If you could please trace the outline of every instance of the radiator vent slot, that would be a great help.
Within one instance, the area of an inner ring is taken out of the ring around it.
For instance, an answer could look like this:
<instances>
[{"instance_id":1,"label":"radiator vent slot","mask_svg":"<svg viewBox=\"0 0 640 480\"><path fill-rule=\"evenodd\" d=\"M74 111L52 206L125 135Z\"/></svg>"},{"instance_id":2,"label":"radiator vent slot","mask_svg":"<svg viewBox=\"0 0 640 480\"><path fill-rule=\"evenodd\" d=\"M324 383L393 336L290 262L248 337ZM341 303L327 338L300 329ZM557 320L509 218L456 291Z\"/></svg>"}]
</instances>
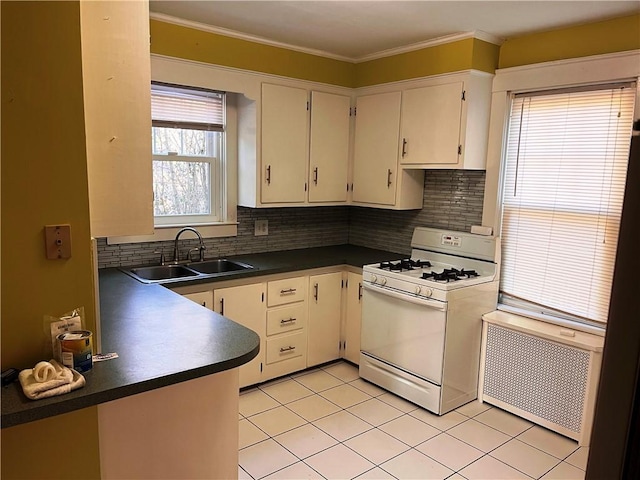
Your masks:
<instances>
[{"instance_id":1,"label":"radiator vent slot","mask_svg":"<svg viewBox=\"0 0 640 480\"><path fill-rule=\"evenodd\" d=\"M578 349L498 326L491 324L487 325L484 373L483 395L487 396L514 407L514 413L526 412L577 434L581 433L585 399L589 381L590 352Z\"/></svg>"}]
</instances>

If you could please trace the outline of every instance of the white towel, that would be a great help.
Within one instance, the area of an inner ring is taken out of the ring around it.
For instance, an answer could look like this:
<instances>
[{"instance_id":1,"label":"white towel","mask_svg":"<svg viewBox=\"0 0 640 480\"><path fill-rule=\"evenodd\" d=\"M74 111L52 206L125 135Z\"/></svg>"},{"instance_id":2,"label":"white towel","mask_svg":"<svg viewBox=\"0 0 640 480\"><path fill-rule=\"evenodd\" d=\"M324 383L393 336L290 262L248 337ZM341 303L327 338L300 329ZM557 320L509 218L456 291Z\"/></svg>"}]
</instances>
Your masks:
<instances>
[{"instance_id":1,"label":"white towel","mask_svg":"<svg viewBox=\"0 0 640 480\"><path fill-rule=\"evenodd\" d=\"M33 369L33 375L36 381L41 383L51 381L58 378L58 372L56 372L55 368L50 362L42 361L37 364Z\"/></svg>"},{"instance_id":2,"label":"white towel","mask_svg":"<svg viewBox=\"0 0 640 480\"><path fill-rule=\"evenodd\" d=\"M64 394L81 387L85 385L85 378L79 373L60 364L55 359L48 362L39 362L34 369L26 369L21 371L19 375L19 380L22 386L24 394L29 398L33 400ZM44 381L39 381L38 378L44 378Z\"/></svg>"}]
</instances>

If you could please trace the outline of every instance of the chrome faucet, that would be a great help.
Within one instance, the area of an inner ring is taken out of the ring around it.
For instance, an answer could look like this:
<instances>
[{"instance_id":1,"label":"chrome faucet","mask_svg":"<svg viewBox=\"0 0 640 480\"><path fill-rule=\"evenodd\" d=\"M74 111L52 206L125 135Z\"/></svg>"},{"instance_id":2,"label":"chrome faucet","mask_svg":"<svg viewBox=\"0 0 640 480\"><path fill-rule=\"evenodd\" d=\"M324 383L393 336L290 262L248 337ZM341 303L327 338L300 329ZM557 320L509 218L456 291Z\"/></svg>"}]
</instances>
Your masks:
<instances>
[{"instance_id":1,"label":"chrome faucet","mask_svg":"<svg viewBox=\"0 0 640 480\"><path fill-rule=\"evenodd\" d=\"M206 249L201 235L195 228L191 227L185 227L180 230L177 234L175 238L174 245L174 263L179 263L179 253L178 244L179 238L182 233L186 231L190 231L196 234L198 238L200 243L198 248L199 252L199 261L204 261L204 252Z\"/></svg>"}]
</instances>

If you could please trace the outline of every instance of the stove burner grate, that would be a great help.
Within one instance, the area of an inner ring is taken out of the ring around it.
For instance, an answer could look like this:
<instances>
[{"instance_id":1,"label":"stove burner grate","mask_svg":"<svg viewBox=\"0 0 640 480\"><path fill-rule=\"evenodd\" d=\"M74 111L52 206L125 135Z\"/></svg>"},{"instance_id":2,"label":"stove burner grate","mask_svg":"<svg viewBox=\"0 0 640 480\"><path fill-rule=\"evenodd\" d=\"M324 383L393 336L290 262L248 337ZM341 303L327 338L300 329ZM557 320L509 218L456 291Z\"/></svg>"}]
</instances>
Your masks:
<instances>
[{"instance_id":1,"label":"stove burner grate","mask_svg":"<svg viewBox=\"0 0 640 480\"><path fill-rule=\"evenodd\" d=\"M431 263L429 261L408 259L403 259L397 262L386 261L380 263L379 268L390 271L408 271L413 270L417 268L422 268L431 267Z\"/></svg>"},{"instance_id":2,"label":"stove burner grate","mask_svg":"<svg viewBox=\"0 0 640 480\"><path fill-rule=\"evenodd\" d=\"M438 273L436 272L423 273L421 278L426 280L431 279L436 281L445 282L456 281L476 277L480 275L474 270L465 270L464 268L460 270L454 268L450 269L444 269L443 272Z\"/></svg>"}]
</instances>

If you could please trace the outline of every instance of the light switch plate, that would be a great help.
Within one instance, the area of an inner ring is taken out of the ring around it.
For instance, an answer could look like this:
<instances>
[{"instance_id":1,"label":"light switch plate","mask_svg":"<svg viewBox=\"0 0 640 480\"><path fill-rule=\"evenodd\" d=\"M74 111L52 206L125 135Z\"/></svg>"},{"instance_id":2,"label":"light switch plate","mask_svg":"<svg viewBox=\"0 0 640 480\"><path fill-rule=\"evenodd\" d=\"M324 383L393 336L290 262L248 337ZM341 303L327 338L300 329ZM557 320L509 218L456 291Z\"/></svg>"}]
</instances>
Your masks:
<instances>
[{"instance_id":1,"label":"light switch plate","mask_svg":"<svg viewBox=\"0 0 640 480\"><path fill-rule=\"evenodd\" d=\"M64 224L62 225L53 225L45 226L45 243L47 259L67 259L71 257L71 241L70 224Z\"/></svg>"},{"instance_id":2,"label":"light switch plate","mask_svg":"<svg viewBox=\"0 0 640 480\"><path fill-rule=\"evenodd\" d=\"M268 220L255 220L255 229L254 236L264 236L268 235Z\"/></svg>"}]
</instances>

